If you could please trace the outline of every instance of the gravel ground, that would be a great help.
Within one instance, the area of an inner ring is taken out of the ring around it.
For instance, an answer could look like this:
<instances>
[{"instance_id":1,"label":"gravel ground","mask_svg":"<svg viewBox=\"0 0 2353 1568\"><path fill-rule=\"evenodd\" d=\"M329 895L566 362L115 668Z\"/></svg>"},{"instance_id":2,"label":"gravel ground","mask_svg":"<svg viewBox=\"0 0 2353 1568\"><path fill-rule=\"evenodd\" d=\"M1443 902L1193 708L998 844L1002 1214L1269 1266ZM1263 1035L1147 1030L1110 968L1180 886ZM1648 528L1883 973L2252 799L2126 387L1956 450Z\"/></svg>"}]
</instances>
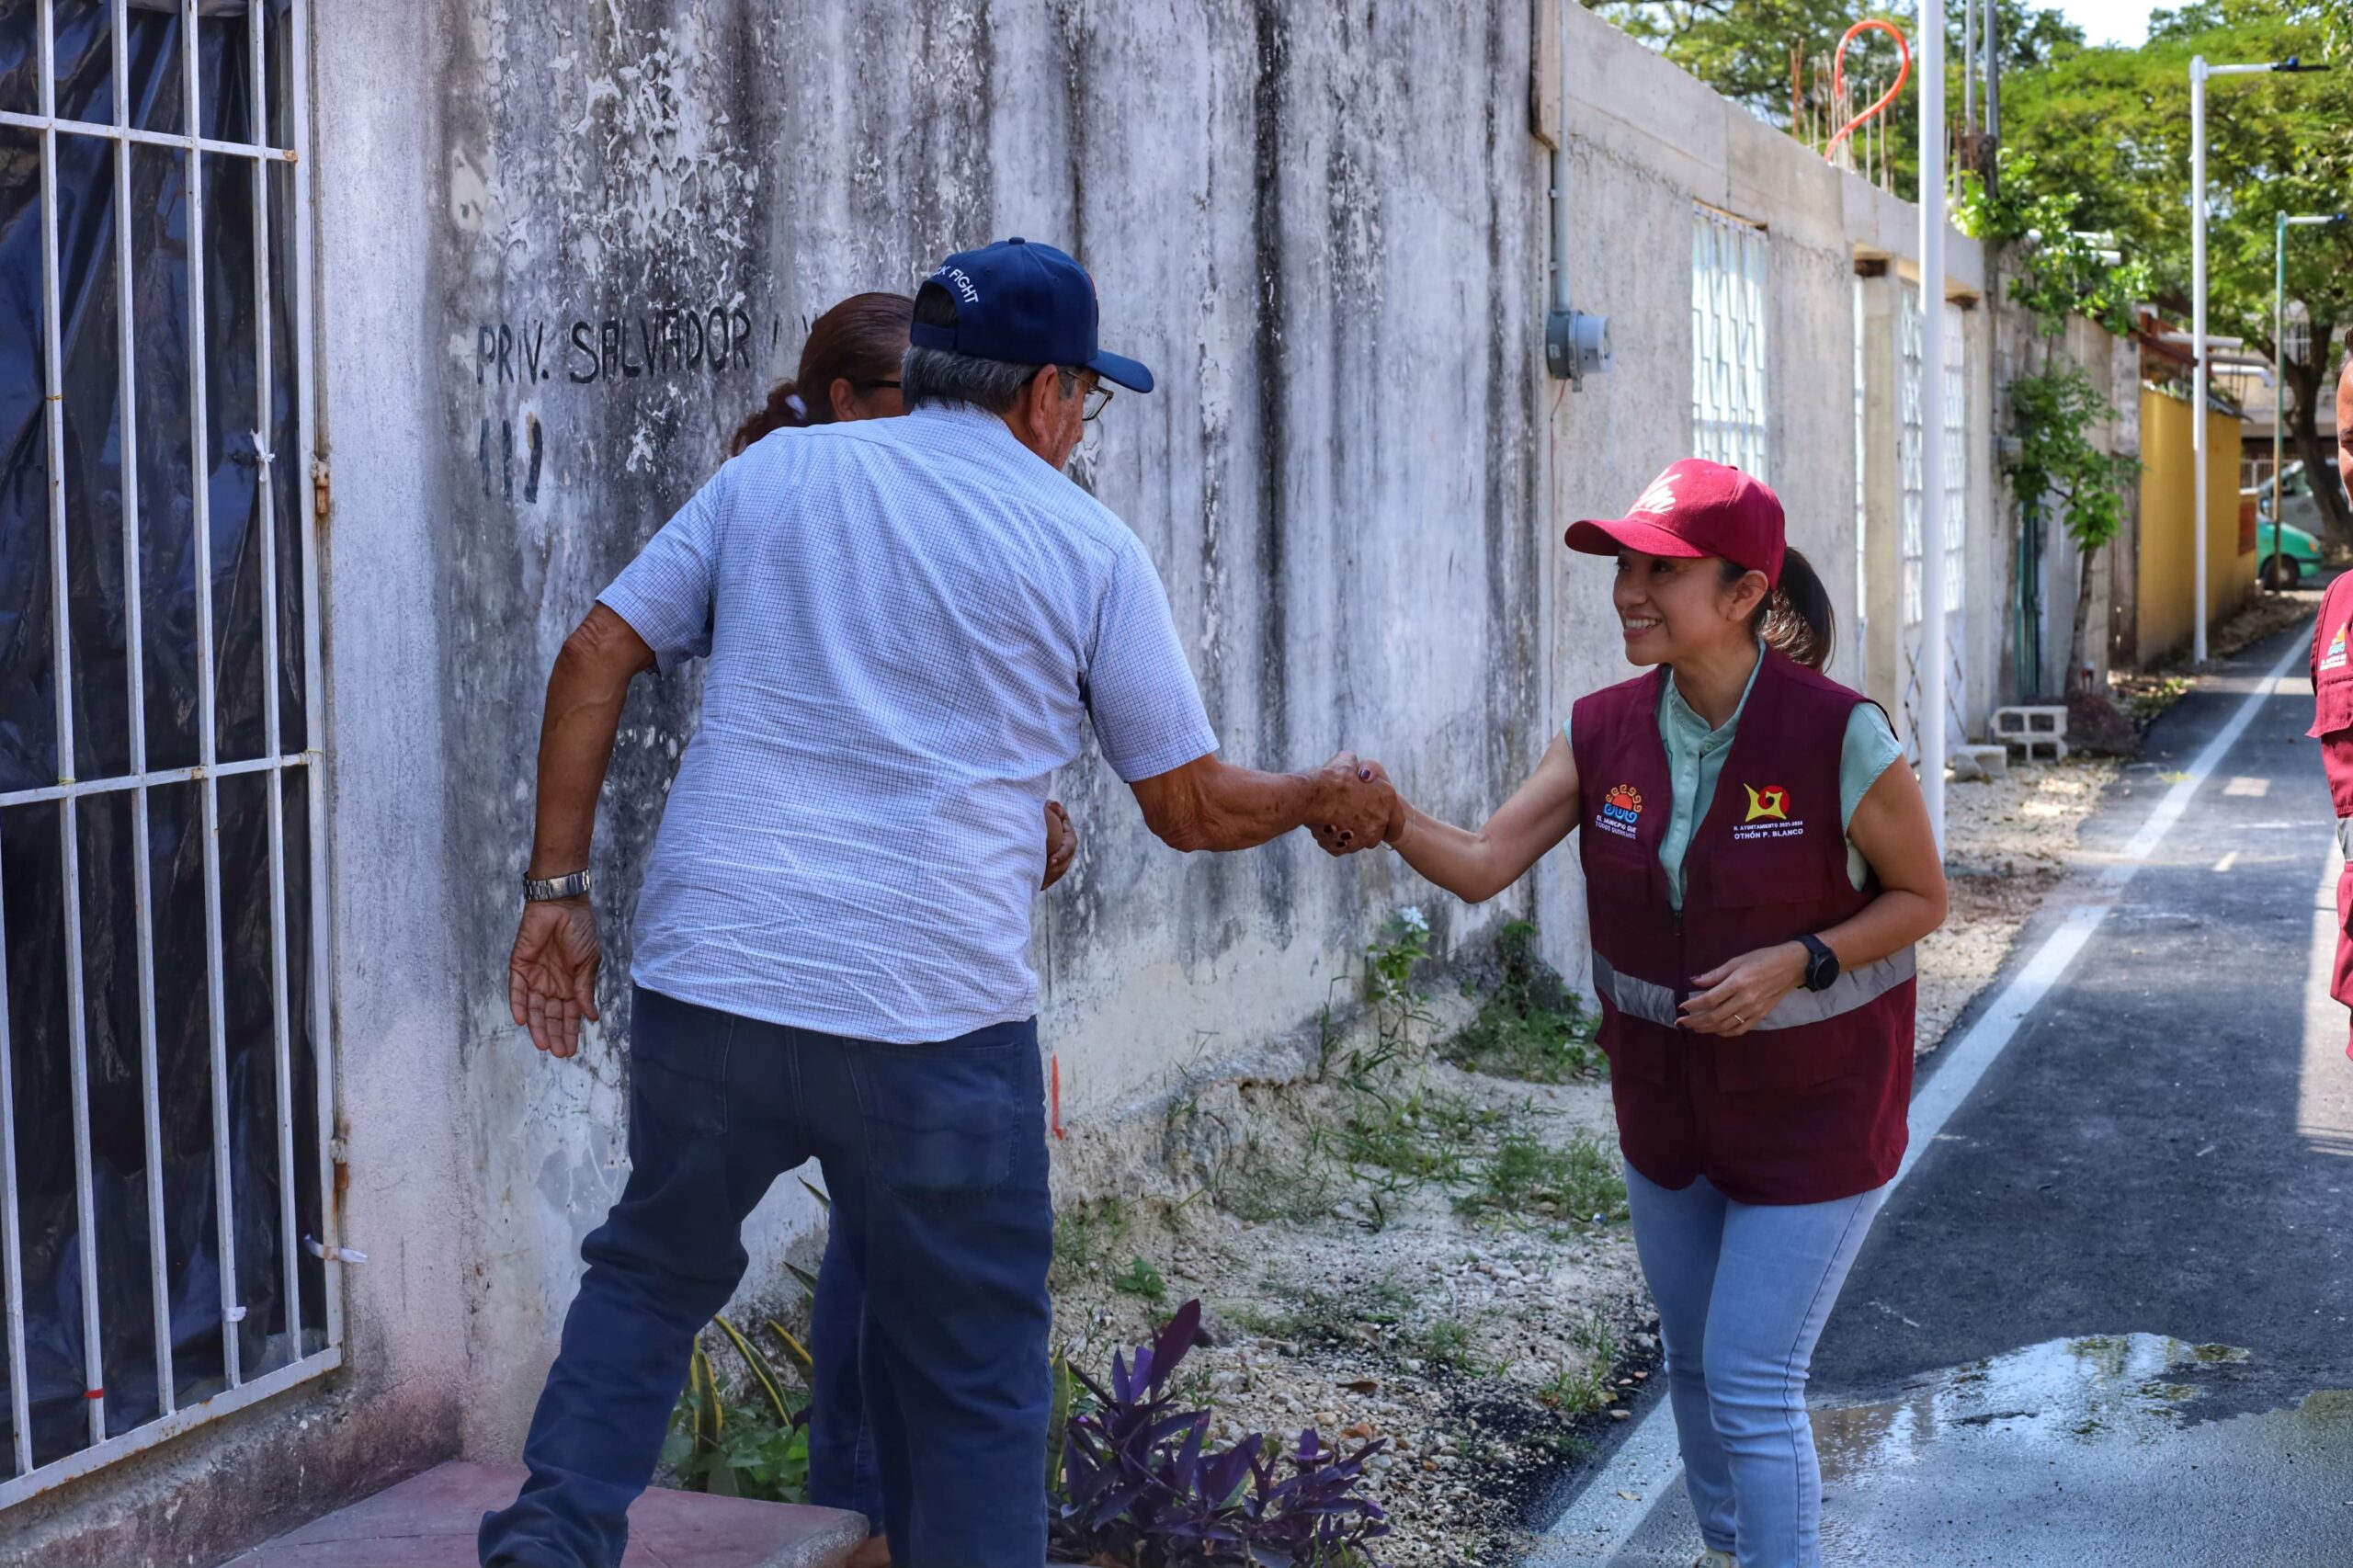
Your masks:
<instances>
[{"instance_id":1,"label":"gravel ground","mask_svg":"<svg viewBox=\"0 0 2353 1568\"><path fill-rule=\"evenodd\" d=\"M1501 1564L1523 1554L1528 1510L1622 1415L1621 1402L1657 1365L1655 1328L1614 1183L1575 1212L1521 1195L1483 1203L1497 1152L1508 1138L1592 1149L1604 1171L1617 1161L1606 1083L1534 1084L1470 1073L1435 1059L1428 1042L1460 1026L1471 1007L1451 997L1403 1058L1350 1085L1341 1074L1322 1084L1232 1085L1171 1109L1163 1154L1169 1167L1191 1173L1191 1197L1076 1204L1066 1209L1056 1251L1057 1336L1092 1374L1187 1298L1204 1301L1212 1339L1180 1368L1179 1388L1212 1414L1218 1441L1312 1426L1347 1444L1386 1437L1391 1449L1373 1461L1370 1487L1396 1527L1377 1555L1396 1568ZM1948 799L1953 919L1922 948L1920 1049L1930 1051L1972 996L1993 978L2019 926L2062 879L2077 831L2117 766L2097 760L2020 767L2005 779L1951 785ZM1379 1149L1409 1170L1367 1159L1366 1124L1380 1131Z\"/></svg>"},{"instance_id":2,"label":"gravel ground","mask_svg":"<svg viewBox=\"0 0 2353 1568\"><path fill-rule=\"evenodd\" d=\"M1933 1051L1970 1000L1994 978L2019 927L2064 877L2081 824L2118 772L2119 763L2106 758L2071 758L2066 763L2013 764L2007 776L1984 782L1950 781L1947 789L1947 864L1951 909L1946 926L1921 944L1917 1039L1920 1054Z\"/></svg>"}]
</instances>

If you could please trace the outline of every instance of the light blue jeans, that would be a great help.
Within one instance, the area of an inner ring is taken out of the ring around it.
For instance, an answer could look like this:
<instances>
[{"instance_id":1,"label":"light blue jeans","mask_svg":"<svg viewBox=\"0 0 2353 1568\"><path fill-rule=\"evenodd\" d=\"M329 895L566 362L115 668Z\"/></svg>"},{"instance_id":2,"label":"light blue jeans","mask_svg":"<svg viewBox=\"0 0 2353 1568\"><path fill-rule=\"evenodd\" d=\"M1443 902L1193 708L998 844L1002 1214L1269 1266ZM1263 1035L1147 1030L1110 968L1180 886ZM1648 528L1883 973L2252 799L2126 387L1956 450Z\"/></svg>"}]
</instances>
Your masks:
<instances>
[{"instance_id":1,"label":"light blue jeans","mask_svg":"<svg viewBox=\"0 0 2353 1568\"><path fill-rule=\"evenodd\" d=\"M1634 1236L1643 1269L1658 1310L1687 1487L1707 1547L1733 1554L1739 1568L1818 1568L1820 1474L1804 1399L1812 1354L1851 1266L1886 1195L1885 1187L1836 1201L1802 1205L1753 1205L1728 1199L1702 1176L1679 1192L1652 1184L1629 1166L1626 1176Z\"/></svg>"}]
</instances>

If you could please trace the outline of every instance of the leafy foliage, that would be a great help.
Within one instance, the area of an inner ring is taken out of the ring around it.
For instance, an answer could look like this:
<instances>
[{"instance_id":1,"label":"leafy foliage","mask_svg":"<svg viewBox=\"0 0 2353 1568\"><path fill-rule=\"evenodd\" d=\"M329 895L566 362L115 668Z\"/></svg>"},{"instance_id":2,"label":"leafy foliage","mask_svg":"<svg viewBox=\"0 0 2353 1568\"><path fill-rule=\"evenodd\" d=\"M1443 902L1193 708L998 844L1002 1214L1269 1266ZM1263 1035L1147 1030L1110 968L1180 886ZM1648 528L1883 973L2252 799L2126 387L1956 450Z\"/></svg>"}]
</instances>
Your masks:
<instances>
[{"instance_id":1,"label":"leafy foliage","mask_svg":"<svg viewBox=\"0 0 2353 1568\"><path fill-rule=\"evenodd\" d=\"M1492 1075L1552 1085L1607 1078L1608 1061L1595 1043L1598 1021L1534 952L1535 926L1518 920L1504 926L1497 948L1498 975L1476 1018L1445 1045L1443 1055L1456 1065Z\"/></svg>"},{"instance_id":2,"label":"leafy foliage","mask_svg":"<svg viewBox=\"0 0 2353 1568\"><path fill-rule=\"evenodd\" d=\"M2149 297L2177 321L2192 314L2189 62L2197 54L2217 63L2300 60L2334 67L2325 74L2265 74L2212 80L2207 93L2211 332L2239 337L2266 357L2279 347L2272 312L2277 217L2346 211L2353 187L2353 14L2338 0L2202 0L2153 15L2148 42L2139 50L2079 50L2004 83L2005 143L2034 157L2043 187L2077 194L2076 224L2110 233L2125 256L2146 259L2154 280ZM2330 453L2316 433L2316 415L2332 388L2336 347L2353 323L2353 224L2291 230L2284 252L2290 330L2282 358L2293 441L2312 469L2325 470ZM2321 497L2340 531L2350 522L2335 486L2322 486Z\"/></svg>"},{"instance_id":3,"label":"leafy foliage","mask_svg":"<svg viewBox=\"0 0 2353 1568\"><path fill-rule=\"evenodd\" d=\"M1149 1261L1140 1256L1133 1258L1128 1270L1111 1280L1112 1288L1119 1292L1136 1296L1147 1301L1156 1303L1165 1299L1166 1288L1164 1277Z\"/></svg>"},{"instance_id":4,"label":"leafy foliage","mask_svg":"<svg viewBox=\"0 0 2353 1568\"><path fill-rule=\"evenodd\" d=\"M1917 61L1920 39L1916 2L1866 8L1838 0L1585 0L1584 5L1769 123L1799 134L1792 106L1792 70L1800 74L1809 93L1817 73L1826 80L1839 40L1851 25L1870 14L1901 27L1914 50L1915 76L1885 119L1894 189L1910 198L1917 185ZM2019 0L1999 0L1998 40L2006 90L2009 74L2030 73L2083 49L2085 37L2059 10ZM1861 35L1845 56L1848 80L1892 85L1897 74L1897 50L1883 33ZM1961 111L1960 69L1963 6L1947 5L1948 103L1957 119Z\"/></svg>"},{"instance_id":5,"label":"leafy foliage","mask_svg":"<svg viewBox=\"0 0 2353 1568\"><path fill-rule=\"evenodd\" d=\"M1095 1405L1068 1421L1055 1538L1062 1548L1120 1568L1199 1568L1221 1563L1263 1564L1267 1568L1373 1568L1366 1544L1389 1531L1381 1507L1359 1491L1366 1462L1387 1445L1376 1439L1346 1455L1327 1449L1312 1427L1288 1448L1253 1433L1222 1452L1208 1449L1209 1413L1178 1409L1171 1377L1199 1337L1200 1304L1186 1302L1152 1343L1114 1358L1108 1387L1074 1373Z\"/></svg>"},{"instance_id":6,"label":"leafy foliage","mask_svg":"<svg viewBox=\"0 0 2353 1568\"><path fill-rule=\"evenodd\" d=\"M740 1391L722 1382L699 1337L692 1352L688 1385L675 1411L661 1458L688 1489L767 1501L802 1503L808 1498L807 1392L787 1385L765 1353L722 1318L716 1323L745 1363L747 1386Z\"/></svg>"},{"instance_id":7,"label":"leafy foliage","mask_svg":"<svg viewBox=\"0 0 2353 1568\"><path fill-rule=\"evenodd\" d=\"M2018 494L2031 503L2043 497L2057 501L2069 536L2087 555L2113 540L2122 528L2125 493L2137 478L2141 466L2136 459L2105 453L2091 440L2091 428L2113 412L2082 367L2064 360L2045 373L2015 377L2008 387L2013 422L2020 445L2004 464Z\"/></svg>"},{"instance_id":8,"label":"leafy foliage","mask_svg":"<svg viewBox=\"0 0 2353 1568\"><path fill-rule=\"evenodd\" d=\"M1955 215L1958 227L1972 236L2005 244L2005 260L2018 269L2008 285L2008 297L2033 313L2044 336L2062 335L2070 314L2081 314L2120 335L2134 328L2134 306L2152 296L2154 276L2145 256L2125 260L2113 235L2079 229L2086 199L2075 190L2054 187L2033 153L2006 148L1997 159L1998 179L1991 183L1973 174L1965 175Z\"/></svg>"},{"instance_id":9,"label":"leafy foliage","mask_svg":"<svg viewBox=\"0 0 2353 1568\"><path fill-rule=\"evenodd\" d=\"M1480 1170L1477 1187L1456 1200L1457 1210L1469 1214L1520 1214L1556 1219L1605 1221L1625 1213L1626 1189L1616 1158L1597 1140L1582 1134L1563 1142L1548 1142L1521 1131L1507 1135Z\"/></svg>"}]
</instances>

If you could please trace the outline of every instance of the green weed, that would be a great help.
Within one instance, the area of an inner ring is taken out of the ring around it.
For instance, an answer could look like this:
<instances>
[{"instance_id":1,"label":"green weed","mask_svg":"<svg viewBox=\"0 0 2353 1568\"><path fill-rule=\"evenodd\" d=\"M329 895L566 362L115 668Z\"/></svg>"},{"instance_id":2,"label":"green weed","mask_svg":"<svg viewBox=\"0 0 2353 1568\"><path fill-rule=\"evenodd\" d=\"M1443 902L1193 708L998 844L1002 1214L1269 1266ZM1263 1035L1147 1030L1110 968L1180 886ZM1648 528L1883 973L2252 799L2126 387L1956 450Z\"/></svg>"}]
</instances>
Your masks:
<instances>
[{"instance_id":1,"label":"green weed","mask_svg":"<svg viewBox=\"0 0 2353 1568\"><path fill-rule=\"evenodd\" d=\"M1497 943L1498 974L1476 1018L1445 1045L1443 1055L1455 1065L1491 1075L1553 1085L1607 1079L1607 1060L1595 1042L1599 1021L1533 951L1535 926L1524 921L1506 926Z\"/></svg>"},{"instance_id":2,"label":"green weed","mask_svg":"<svg viewBox=\"0 0 2353 1568\"><path fill-rule=\"evenodd\" d=\"M1526 1130L1513 1130L1503 1138L1491 1155L1478 1166L1476 1187L1455 1200L1457 1210L1467 1215L1497 1215L1588 1221L1598 1216L1606 1220L1622 1216L1626 1200L1623 1178L1613 1157L1598 1140L1583 1132L1569 1134L1564 1142L1549 1142Z\"/></svg>"},{"instance_id":3,"label":"green weed","mask_svg":"<svg viewBox=\"0 0 2353 1568\"><path fill-rule=\"evenodd\" d=\"M1055 1264L1066 1273L1088 1274L1101 1267L1123 1246L1131 1225L1126 1205L1117 1198L1097 1202L1073 1203L1055 1217L1053 1253Z\"/></svg>"},{"instance_id":4,"label":"green weed","mask_svg":"<svg viewBox=\"0 0 2353 1568\"><path fill-rule=\"evenodd\" d=\"M1111 1280L1112 1289L1121 1293L1136 1296L1148 1302L1158 1303L1165 1299L1167 1291L1165 1278L1155 1267L1142 1256L1135 1256L1127 1270Z\"/></svg>"}]
</instances>

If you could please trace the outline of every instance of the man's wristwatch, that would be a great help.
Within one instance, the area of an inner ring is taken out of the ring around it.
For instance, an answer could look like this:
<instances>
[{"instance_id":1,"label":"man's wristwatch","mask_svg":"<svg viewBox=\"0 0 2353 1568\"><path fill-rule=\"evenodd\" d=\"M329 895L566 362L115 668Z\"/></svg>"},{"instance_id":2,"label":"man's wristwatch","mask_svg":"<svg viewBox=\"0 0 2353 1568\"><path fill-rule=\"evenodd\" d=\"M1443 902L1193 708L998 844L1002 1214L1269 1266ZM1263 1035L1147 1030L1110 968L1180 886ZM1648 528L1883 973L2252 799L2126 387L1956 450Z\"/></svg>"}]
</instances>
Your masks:
<instances>
[{"instance_id":1,"label":"man's wristwatch","mask_svg":"<svg viewBox=\"0 0 2353 1568\"><path fill-rule=\"evenodd\" d=\"M553 879L533 879L527 876L522 880L525 903L544 902L585 896L592 891L591 872L584 869Z\"/></svg>"},{"instance_id":2,"label":"man's wristwatch","mask_svg":"<svg viewBox=\"0 0 2353 1568\"><path fill-rule=\"evenodd\" d=\"M1838 978L1841 972L1840 963L1835 952L1816 936L1806 934L1794 938L1805 948L1809 955L1803 983L1807 990L1818 993L1828 989Z\"/></svg>"}]
</instances>

